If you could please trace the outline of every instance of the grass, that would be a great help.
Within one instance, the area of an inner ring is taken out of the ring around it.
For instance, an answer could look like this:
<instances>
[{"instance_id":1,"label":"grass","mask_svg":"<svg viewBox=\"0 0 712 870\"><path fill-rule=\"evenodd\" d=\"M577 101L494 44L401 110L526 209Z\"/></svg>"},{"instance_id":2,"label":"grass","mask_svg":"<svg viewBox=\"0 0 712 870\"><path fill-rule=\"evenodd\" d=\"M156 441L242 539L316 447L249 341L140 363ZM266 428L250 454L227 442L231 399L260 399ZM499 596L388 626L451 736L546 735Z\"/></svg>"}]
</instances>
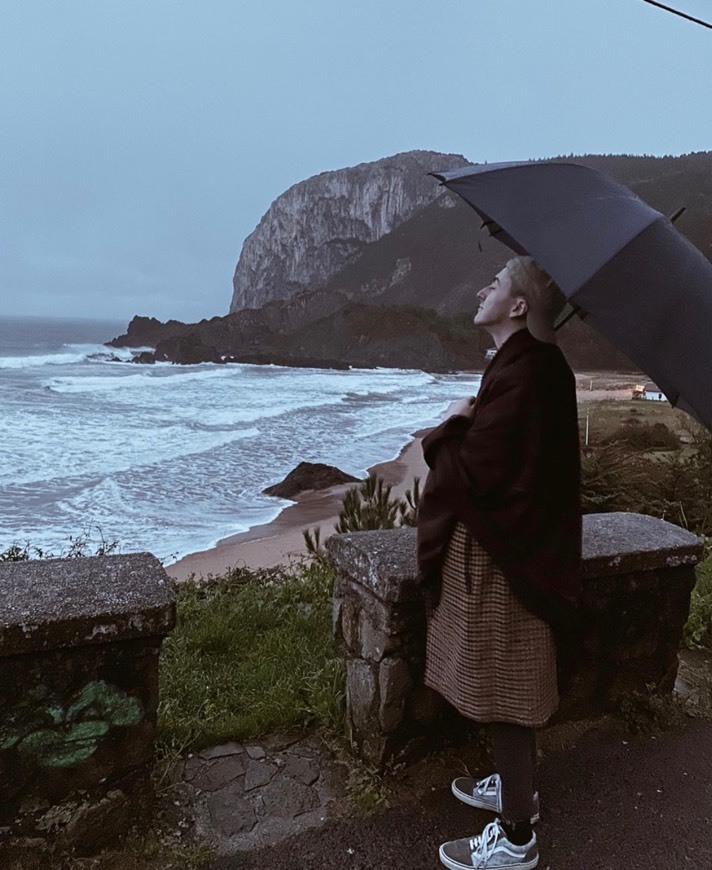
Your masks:
<instances>
[{"instance_id":1,"label":"grass","mask_svg":"<svg viewBox=\"0 0 712 870\"><path fill-rule=\"evenodd\" d=\"M160 670L159 745L169 752L193 750L231 740L244 740L279 731L316 726L326 730L339 730L343 714L344 682L343 664L335 649L331 629L331 594L334 571L327 565L317 563L254 573L242 568L202 584L186 583L178 588L178 626L164 643Z\"/></svg>"}]
</instances>

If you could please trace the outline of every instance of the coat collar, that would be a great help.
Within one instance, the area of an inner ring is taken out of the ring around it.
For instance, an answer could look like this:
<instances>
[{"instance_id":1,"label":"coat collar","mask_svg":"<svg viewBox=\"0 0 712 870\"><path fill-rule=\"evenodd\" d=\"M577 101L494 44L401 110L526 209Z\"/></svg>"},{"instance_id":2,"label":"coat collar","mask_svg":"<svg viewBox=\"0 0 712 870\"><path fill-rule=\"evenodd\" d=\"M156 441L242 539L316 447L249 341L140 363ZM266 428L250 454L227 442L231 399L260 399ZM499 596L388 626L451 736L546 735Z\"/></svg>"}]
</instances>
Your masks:
<instances>
[{"instance_id":1,"label":"coat collar","mask_svg":"<svg viewBox=\"0 0 712 870\"><path fill-rule=\"evenodd\" d=\"M533 337L526 327L509 336L505 342L501 345L483 373L483 382L486 377L491 377L491 373L497 370L522 355L529 353L542 347L544 343L539 341Z\"/></svg>"}]
</instances>

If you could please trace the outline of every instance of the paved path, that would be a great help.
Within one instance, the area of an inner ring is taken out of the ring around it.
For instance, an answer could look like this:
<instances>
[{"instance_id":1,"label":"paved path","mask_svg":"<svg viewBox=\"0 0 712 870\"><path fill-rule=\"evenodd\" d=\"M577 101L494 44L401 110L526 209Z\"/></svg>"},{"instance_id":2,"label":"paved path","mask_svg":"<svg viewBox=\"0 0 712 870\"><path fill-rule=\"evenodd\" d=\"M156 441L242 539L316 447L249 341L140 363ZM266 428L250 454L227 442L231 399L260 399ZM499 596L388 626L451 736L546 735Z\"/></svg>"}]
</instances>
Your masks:
<instances>
[{"instance_id":1,"label":"paved path","mask_svg":"<svg viewBox=\"0 0 712 870\"><path fill-rule=\"evenodd\" d=\"M539 870L712 870L712 721L690 719L684 726L655 737L602 739L600 733L583 736L576 748L549 751L541 763L542 821L537 827L541 851ZM395 807L370 819L352 819L327 822L322 828L297 835L275 847L216 860L212 870L388 870L435 870L440 867L436 852L441 841L476 833L492 817L462 805L452 797L446 784L414 805Z\"/></svg>"}]
</instances>

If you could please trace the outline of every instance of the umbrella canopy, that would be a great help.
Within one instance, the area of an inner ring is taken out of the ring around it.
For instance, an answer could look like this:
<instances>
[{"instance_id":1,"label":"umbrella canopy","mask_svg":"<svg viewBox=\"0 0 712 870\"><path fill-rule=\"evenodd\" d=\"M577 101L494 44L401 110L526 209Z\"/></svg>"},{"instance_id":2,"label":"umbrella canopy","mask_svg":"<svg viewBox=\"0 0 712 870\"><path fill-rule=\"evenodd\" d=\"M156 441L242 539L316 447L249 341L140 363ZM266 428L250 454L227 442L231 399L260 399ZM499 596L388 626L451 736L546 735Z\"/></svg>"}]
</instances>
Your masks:
<instances>
[{"instance_id":1,"label":"umbrella canopy","mask_svg":"<svg viewBox=\"0 0 712 870\"><path fill-rule=\"evenodd\" d=\"M672 226L672 222L621 184L595 170L572 162L492 164L431 173L475 209L494 236L519 254L529 254L551 275L571 304L659 385L672 404L692 414L712 430L712 263Z\"/></svg>"}]
</instances>

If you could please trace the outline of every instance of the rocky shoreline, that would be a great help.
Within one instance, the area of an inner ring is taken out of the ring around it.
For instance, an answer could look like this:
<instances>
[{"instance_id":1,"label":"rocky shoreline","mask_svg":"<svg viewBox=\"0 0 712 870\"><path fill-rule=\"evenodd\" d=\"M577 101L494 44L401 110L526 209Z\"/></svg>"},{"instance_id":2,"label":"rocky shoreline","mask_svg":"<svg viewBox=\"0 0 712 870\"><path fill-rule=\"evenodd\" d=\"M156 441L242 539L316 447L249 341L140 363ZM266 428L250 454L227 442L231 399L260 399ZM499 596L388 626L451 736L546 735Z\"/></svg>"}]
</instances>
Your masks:
<instances>
[{"instance_id":1,"label":"rocky shoreline","mask_svg":"<svg viewBox=\"0 0 712 870\"><path fill-rule=\"evenodd\" d=\"M125 333L107 342L108 347L138 349L133 362L145 364L168 362L179 364L221 363L243 363L338 369L379 367L413 369L444 373L450 371L480 369L484 367L487 338L479 334L468 317L445 318L430 310L401 306L382 306L352 302L337 294L331 301L331 313L314 310L311 295L309 305L312 319L299 317L300 300L271 303L259 310L250 309L192 324L171 320L164 323L154 318L137 316L132 319Z\"/></svg>"}]
</instances>

